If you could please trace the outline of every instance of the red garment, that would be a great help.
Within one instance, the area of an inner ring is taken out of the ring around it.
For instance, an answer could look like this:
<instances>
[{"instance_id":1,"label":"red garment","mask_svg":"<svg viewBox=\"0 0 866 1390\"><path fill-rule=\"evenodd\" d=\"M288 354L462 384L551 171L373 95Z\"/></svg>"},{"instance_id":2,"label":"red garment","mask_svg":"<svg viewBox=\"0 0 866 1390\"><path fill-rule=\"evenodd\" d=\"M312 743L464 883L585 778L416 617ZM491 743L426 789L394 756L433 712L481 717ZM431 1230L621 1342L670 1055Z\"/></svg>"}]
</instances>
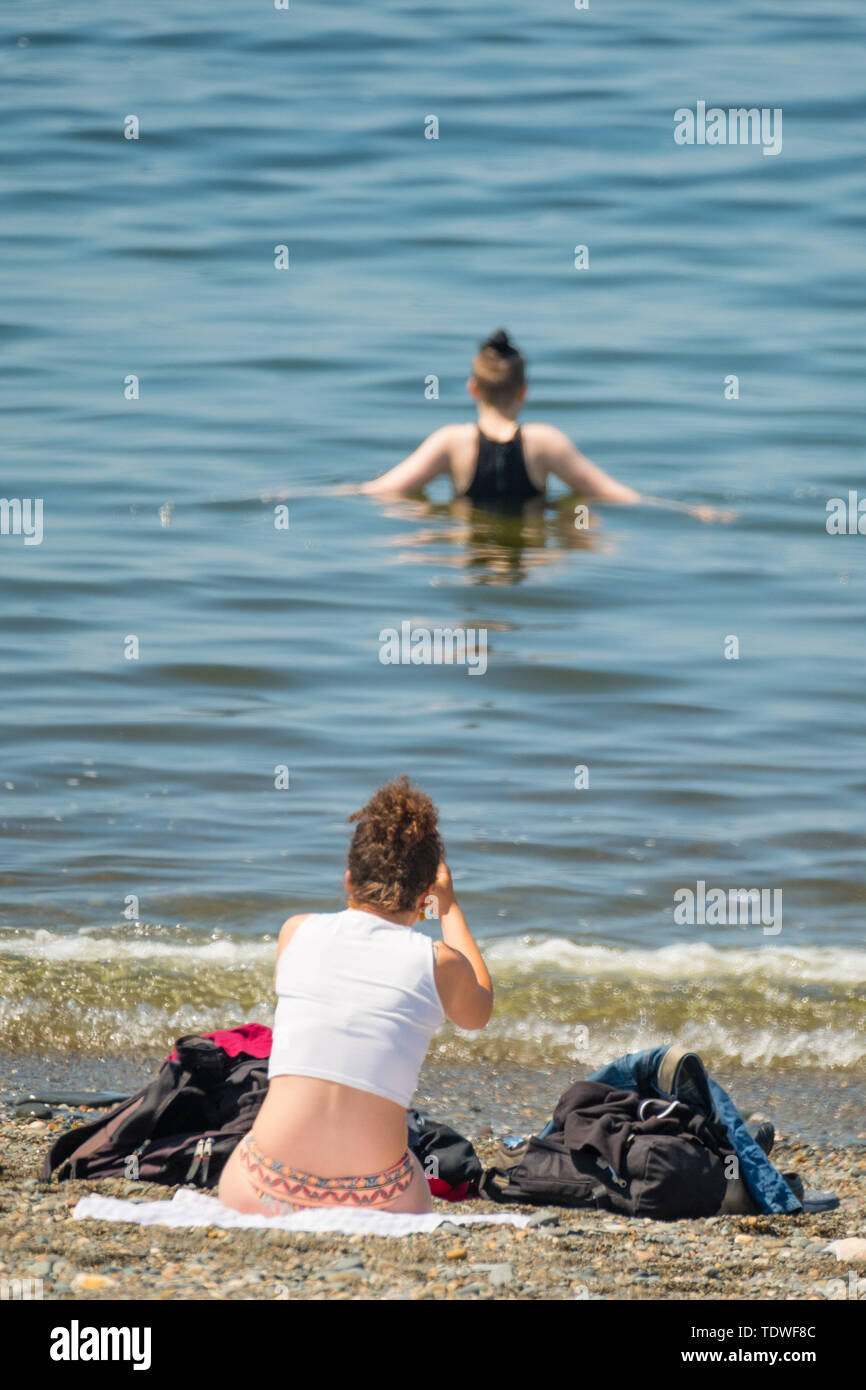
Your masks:
<instances>
[{"instance_id":1,"label":"red garment","mask_svg":"<svg viewBox=\"0 0 866 1390\"><path fill-rule=\"evenodd\" d=\"M477 1190L472 1190L473 1185L468 1182L463 1182L452 1188L444 1179L433 1177L428 1174L427 1181L431 1196L450 1202L457 1202L467 1200L478 1196Z\"/></svg>"},{"instance_id":2,"label":"red garment","mask_svg":"<svg viewBox=\"0 0 866 1390\"><path fill-rule=\"evenodd\" d=\"M270 1057L272 1042L272 1033L269 1027L256 1023L248 1023L229 1030L223 1030L201 1036L211 1039L231 1057L244 1054L250 1057L264 1059ZM169 1055L169 1060L178 1060L175 1048Z\"/></svg>"}]
</instances>

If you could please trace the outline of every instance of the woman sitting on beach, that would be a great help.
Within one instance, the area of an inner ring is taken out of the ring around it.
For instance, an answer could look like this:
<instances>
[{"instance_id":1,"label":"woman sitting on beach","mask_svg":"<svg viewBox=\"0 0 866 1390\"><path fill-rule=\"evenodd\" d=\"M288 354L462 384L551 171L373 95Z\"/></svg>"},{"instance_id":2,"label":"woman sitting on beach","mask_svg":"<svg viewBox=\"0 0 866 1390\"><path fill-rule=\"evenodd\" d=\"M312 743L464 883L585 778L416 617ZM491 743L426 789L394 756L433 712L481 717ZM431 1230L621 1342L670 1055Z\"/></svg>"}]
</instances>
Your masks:
<instances>
[{"instance_id":1,"label":"woman sitting on beach","mask_svg":"<svg viewBox=\"0 0 866 1390\"><path fill-rule=\"evenodd\" d=\"M732 519L732 513L721 513L708 506L694 506L643 495L614 479L582 454L563 431L550 424L540 422L521 425L517 421L527 394L526 361L504 330L498 330L481 344L473 360L467 390L477 404L477 423L448 424L431 433L408 457L387 472L353 490L376 496L404 496L419 492L438 475L450 474L456 498L465 498L481 508L516 508L545 497L548 478L553 474L583 498L627 504L650 503L686 512L704 521Z\"/></svg>"},{"instance_id":2,"label":"woman sitting on beach","mask_svg":"<svg viewBox=\"0 0 866 1390\"><path fill-rule=\"evenodd\" d=\"M280 932L275 979L277 998L268 1092L255 1124L230 1157L220 1180L219 1197L224 1204L242 1212L277 1215L297 1208L334 1205L420 1213L431 1209L429 1189L420 1163L407 1147L407 1112L431 1036L446 1016L463 1030L483 1029L492 1013L493 993L489 974L455 897L431 800L404 777L383 786L351 820L356 821L345 878L348 909L332 914L301 914L288 919ZM438 905L443 941L435 942L411 929L431 896Z\"/></svg>"}]
</instances>

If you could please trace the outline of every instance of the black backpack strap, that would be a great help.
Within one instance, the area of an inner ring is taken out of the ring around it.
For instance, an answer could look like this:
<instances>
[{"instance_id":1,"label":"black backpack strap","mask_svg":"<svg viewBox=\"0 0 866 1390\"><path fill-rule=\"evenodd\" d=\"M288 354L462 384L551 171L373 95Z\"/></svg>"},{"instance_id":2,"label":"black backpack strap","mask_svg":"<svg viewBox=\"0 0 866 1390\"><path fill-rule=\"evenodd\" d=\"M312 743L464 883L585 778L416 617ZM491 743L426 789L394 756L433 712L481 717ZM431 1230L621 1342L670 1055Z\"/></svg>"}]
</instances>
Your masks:
<instances>
[{"instance_id":1,"label":"black backpack strap","mask_svg":"<svg viewBox=\"0 0 866 1390\"><path fill-rule=\"evenodd\" d=\"M479 1194L480 1198L500 1203L508 1202L509 1198L508 1190L511 1186L509 1179L508 1170L493 1167L484 1170L478 1182Z\"/></svg>"},{"instance_id":2,"label":"black backpack strap","mask_svg":"<svg viewBox=\"0 0 866 1390\"><path fill-rule=\"evenodd\" d=\"M148 1087L142 1092L140 1104L130 1110L129 1117L113 1131L112 1144L119 1150L125 1149L134 1150L151 1139L163 1114L174 1101L180 1092L191 1083L191 1073L183 1068L179 1062L167 1059L162 1064L159 1071Z\"/></svg>"},{"instance_id":3,"label":"black backpack strap","mask_svg":"<svg viewBox=\"0 0 866 1390\"><path fill-rule=\"evenodd\" d=\"M716 1119L716 1109L709 1084L709 1078L702 1060L698 1055L685 1047L673 1045L666 1050L659 1064L656 1079L657 1088L664 1095L681 1101L711 1120Z\"/></svg>"},{"instance_id":4,"label":"black backpack strap","mask_svg":"<svg viewBox=\"0 0 866 1390\"><path fill-rule=\"evenodd\" d=\"M200 1138L196 1143L191 1163L185 1177L184 1181L188 1183L192 1181L196 1175L202 1161L203 1149L203 1142Z\"/></svg>"},{"instance_id":5,"label":"black backpack strap","mask_svg":"<svg viewBox=\"0 0 866 1390\"><path fill-rule=\"evenodd\" d=\"M479 1183L479 1197L500 1203L514 1202L526 1205L532 1205L534 1201L522 1189L510 1182L508 1170L490 1168L485 1170ZM610 1192L603 1182L593 1184L591 1194L597 1210L615 1211ZM545 1198L544 1205L551 1204L551 1199Z\"/></svg>"},{"instance_id":6,"label":"black backpack strap","mask_svg":"<svg viewBox=\"0 0 866 1390\"><path fill-rule=\"evenodd\" d=\"M209 1137L202 1137L196 1143L192 1160L184 1181L188 1183L195 1179L197 1185L203 1187L207 1186L207 1181L213 1149L213 1139Z\"/></svg>"}]
</instances>

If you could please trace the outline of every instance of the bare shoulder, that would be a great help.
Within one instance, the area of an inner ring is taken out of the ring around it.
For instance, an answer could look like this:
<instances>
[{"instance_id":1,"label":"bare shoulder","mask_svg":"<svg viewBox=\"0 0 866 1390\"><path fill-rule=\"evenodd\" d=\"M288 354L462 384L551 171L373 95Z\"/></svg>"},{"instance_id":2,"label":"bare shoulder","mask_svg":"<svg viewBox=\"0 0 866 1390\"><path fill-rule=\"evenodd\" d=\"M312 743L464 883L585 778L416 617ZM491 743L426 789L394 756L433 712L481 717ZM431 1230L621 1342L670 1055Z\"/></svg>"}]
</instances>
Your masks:
<instances>
[{"instance_id":1,"label":"bare shoulder","mask_svg":"<svg viewBox=\"0 0 866 1390\"><path fill-rule=\"evenodd\" d=\"M557 427L545 422L530 422L521 426L521 432L526 442L530 447L546 457L553 457L575 449L570 437Z\"/></svg>"},{"instance_id":2,"label":"bare shoulder","mask_svg":"<svg viewBox=\"0 0 866 1390\"><path fill-rule=\"evenodd\" d=\"M458 422L452 422L438 427L427 436L427 440L433 440L446 446L450 441L460 439L473 428L469 425Z\"/></svg>"},{"instance_id":3,"label":"bare shoulder","mask_svg":"<svg viewBox=\"0 0 866 1390\"><path fill-rule=\"evenodd\" d=\"M300 913L292 916L285 921L280 931L278 941L278 951L282 950L292 938L299 926L309 918L310 913Z\"/></svg>"},{"instance_id":4,"label":"bare shoulder","mask_svg":"<svg viewBox=\"0 0 866 1390\"><path fill-rule=\"evenodd\" d=\"M448 449L462 445L475 437L476 428L473 424L465 422L445 424L430 437L440 439L443 446Z\"/></svg>"}]
</instances>

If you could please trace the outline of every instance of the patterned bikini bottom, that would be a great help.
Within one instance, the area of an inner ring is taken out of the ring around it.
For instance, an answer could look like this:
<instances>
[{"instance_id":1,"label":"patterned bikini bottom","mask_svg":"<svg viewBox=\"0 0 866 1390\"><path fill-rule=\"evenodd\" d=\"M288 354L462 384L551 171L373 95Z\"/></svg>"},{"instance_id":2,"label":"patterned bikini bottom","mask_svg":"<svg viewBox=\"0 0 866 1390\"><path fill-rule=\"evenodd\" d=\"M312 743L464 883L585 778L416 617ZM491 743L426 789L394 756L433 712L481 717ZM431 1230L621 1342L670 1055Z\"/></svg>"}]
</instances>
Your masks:
<instances>
[{"instance_id":1,"label":"patterned bikini bottom","mask_svg":"<svg viewBox=\"0 0 866 1390\"><path fill-rule=\"evenodd\" d=\"M387 1204L407 1190L413 1180L414 1167L409 1149L395 1165L374 1175L324 1178L294 1170L287 1165L261 1154L250 1133L241 1142L239 1152L240 1162L248 1181L261 1197L283 1211L310 1207L337 1206L371 1207Z\"/></svg>"}]
</instances>

